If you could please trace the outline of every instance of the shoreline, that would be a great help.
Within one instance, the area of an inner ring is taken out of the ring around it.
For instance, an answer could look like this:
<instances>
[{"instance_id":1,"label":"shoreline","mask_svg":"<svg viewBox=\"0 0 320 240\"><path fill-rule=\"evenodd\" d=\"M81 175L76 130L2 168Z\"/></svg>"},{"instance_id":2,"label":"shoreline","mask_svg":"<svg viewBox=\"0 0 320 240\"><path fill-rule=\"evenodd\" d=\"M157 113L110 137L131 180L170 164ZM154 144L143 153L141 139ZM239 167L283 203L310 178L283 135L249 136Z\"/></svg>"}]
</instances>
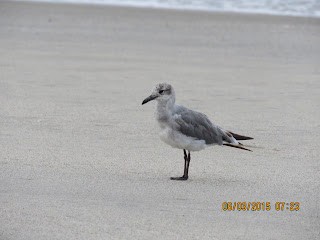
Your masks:
<instances>
[{"instance_id":1,"label":"shoreline","mask_svg":"<svg viewBox=\"0 0 320 240\"><path fill-rule=\"evenodd\" d=\"M28 1L18 0L14 0L13 2L21 3L40 4L68 5L74 6L95 7L119 8L128 9L133 9L151 11L158 11L177 12L195 14L202 14L200 13L206 14L238 16L245 16L260 17L264 18L264 17L287 18L293 18L312 19L320 21L320 16L296 15L275 13L261 12L239 11L240 12L229 10L231 11L217 10L196 9L186 8L178 8L162 7L142 6L115 4L96 3L64 2L49 2L33 0ZM4 2L9 2L8 0L4 0Z\"/></svg>"}]
</instances>

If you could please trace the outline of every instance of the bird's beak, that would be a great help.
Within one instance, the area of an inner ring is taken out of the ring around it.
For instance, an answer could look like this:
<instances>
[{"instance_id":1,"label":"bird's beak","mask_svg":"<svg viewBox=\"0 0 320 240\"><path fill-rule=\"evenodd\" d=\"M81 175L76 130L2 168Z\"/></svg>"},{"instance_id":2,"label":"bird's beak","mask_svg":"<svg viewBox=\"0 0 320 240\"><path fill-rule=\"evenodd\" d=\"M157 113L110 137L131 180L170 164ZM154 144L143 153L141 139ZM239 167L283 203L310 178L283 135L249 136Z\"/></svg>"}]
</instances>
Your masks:
<instances>
[{"instance_id":1,"label":"bird's beak","mask_svg":"<svg viewBox=\"0 0 320 240\"><path fill-rule=\"evenodd\" d=\"M142 105L152 100L153 100L159 96L155 95L150 95L150 96L143 100Z\"/></svg>"}]
</instances>

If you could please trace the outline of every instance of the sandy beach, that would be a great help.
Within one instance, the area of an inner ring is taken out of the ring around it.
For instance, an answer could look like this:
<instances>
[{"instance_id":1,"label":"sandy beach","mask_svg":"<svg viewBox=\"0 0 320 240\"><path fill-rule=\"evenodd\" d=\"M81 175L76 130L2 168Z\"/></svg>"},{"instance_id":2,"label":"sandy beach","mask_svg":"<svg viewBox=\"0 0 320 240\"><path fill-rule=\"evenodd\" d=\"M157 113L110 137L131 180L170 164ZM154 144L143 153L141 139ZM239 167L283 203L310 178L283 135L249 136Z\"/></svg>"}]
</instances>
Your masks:
<instances>
[{"instance_id":1,"label":"sandy beach","mask_svg":"<svg viewBox=\"0 0 320 240\"><path fill-rule=\"evenodd\" d=\"M101 6L7 2L0 1L0 200L0 240L97 239L316 239L320 236L320 122L320 19L312 18L147 9ZM183 182L171 181L169 177L183 175L183 152L164 144L158 137L158 127L154 118L155 102L141 106L142 100L149 95L154 84L166 81L174 86L178 103L204 113L214 122L226 129L256 138L251 142L253 153L226 147L212 147L200 152L193 153L190 165L190 180ZM271 202L271 211L222 211L224 201L237 202ZM275 202L300 202L300 211L275 211Z\"/></svg>"}]
</instances>

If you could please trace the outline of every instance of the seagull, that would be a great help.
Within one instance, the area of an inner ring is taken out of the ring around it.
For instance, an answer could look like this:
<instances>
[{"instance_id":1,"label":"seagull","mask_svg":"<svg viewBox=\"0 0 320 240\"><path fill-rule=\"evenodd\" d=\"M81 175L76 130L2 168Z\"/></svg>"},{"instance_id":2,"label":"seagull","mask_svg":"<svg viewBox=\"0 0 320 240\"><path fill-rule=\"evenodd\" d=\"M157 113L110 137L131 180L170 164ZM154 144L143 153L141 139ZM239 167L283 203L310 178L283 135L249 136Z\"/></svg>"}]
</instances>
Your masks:
<instances>
[{"instance_id":1,"label":"seagull","mask_svg":"<svg viewBox=\"0 0 320 240\"><path fill-rule=\"evenodd\" d=\"M238 140L249 140L253 138L236 134L230 131L225 130L210 121L205 114L189 109L175 103L175 92L172 86L167 83L159 83L153 89L151 95L143 100L142 105L153 100L157 100L156 113L156 119L160 127L160 138L161 140L174 148L183 149L184 157L184 172L182 177L171 177L170 180L187 180L188 178L189 166L191 158L190 151L199 151L209 146L218 145L222 146L223 145L249 151L252 151L244 147Z\"/></svg>"}]
</instances>

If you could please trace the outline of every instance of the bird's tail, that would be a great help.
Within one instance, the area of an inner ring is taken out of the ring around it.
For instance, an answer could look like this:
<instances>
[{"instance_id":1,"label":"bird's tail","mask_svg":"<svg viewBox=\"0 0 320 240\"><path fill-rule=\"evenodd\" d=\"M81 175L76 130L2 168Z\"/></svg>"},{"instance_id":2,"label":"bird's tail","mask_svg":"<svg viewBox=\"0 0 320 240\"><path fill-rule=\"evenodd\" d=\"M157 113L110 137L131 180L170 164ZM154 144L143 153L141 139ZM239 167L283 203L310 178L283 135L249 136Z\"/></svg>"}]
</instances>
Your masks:
<instances>
[{"instance_id":1,"label":"bird's tail","mask_svg":"<svg viewBox=\"0 0 320 240\"><path fill-rule=\"evenodd\" d=\"M230 131L227 132L231 134L232 134L233 137L237 140L251 140L254 138L250 137L241 135L234 133Z\"/></svg>"},{"instance_id":2,"label":"bird's tail","mask_svg":"<svg viewBox=\"0 0 320 240\"><path fill-rule=\"evenodd\" d=\"M242 144L240 143L236 145L236 144L227 143L223 143L223 145L236 148L248 151L252 151L251 152L253 151L242 146Z\"/></svg>"},{"instance_id":3,"label":"bird's tail","mask_svg":"<svg viewBox=\"0 0 320 240\"><path fill-rule=\"evenodd\" d=\"M223 134L223 145L240 149L248 151L253 151L249 149L244 147L238 140L249 140L254 138L244 136L227 131L221 130Z\"/></svg>"}]
</instances>

